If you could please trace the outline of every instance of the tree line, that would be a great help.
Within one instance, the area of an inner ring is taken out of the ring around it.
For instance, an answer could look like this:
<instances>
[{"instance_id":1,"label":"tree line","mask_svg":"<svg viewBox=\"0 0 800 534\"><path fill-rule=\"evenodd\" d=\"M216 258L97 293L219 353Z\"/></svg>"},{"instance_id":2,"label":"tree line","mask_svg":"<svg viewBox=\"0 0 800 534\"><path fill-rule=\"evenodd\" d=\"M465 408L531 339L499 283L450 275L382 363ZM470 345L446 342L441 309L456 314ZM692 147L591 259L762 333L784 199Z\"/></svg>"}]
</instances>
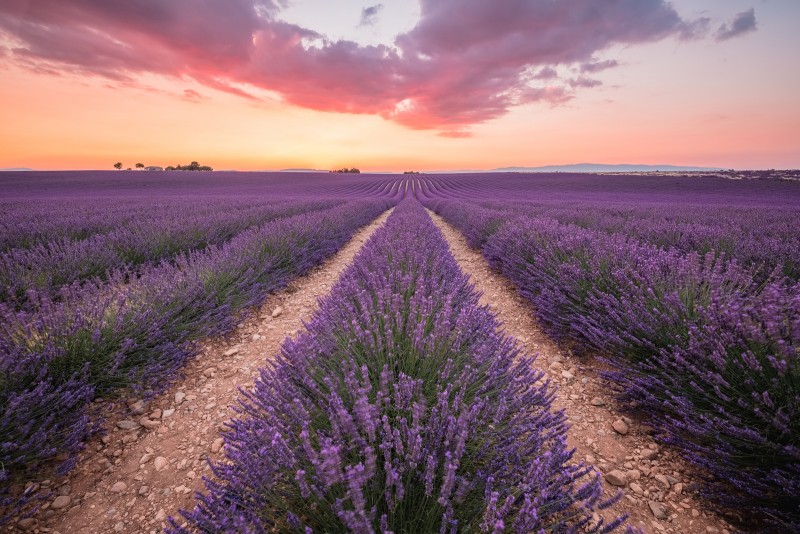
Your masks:
<instances>
[{"instance_id":1,"label":"tree line","mask_svg":"<svg viewBox=\"0 0 800 534\"><path fill-rule=\"evenodd\" d=\"M163 170L170 171L213 171L212 167L204 165L200 165L197 161L192 161L189 165L184 165L168 166ZM121 170L123 166L122 162L118 162L113 165L117 170ZM142 169L146 166L142 163L136 163L135 165L136 169ZM126 170L132 170L129 166Z\"/></svg>"}]
</instances>

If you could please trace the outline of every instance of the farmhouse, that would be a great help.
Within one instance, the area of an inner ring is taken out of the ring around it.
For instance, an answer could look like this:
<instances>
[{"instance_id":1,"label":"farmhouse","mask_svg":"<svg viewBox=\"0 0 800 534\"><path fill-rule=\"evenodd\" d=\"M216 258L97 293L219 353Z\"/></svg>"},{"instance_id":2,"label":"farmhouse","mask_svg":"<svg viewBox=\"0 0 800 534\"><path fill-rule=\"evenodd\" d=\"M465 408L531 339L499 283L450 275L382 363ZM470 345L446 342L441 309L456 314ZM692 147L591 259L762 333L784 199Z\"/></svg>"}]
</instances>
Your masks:
<instances>
[{"instance_id":1,"label":"farmhouse","mask_svg":"<svg viewBox=\"0 0 800 534\"><path fill-rule=\"evenodd\" d=\"M163 171L164 169L163 167L159 166L148 166L143 170L150 171Z\"/></svg>"}]
</instances>

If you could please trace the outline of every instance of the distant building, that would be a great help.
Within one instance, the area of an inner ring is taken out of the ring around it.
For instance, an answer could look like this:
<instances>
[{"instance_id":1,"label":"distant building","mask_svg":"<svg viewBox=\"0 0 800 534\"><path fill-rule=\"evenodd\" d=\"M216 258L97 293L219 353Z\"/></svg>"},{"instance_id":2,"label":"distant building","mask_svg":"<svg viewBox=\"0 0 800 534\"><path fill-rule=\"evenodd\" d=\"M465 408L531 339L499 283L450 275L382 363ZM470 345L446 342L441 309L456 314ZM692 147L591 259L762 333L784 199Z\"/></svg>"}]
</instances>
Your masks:
<instances>
[{"instance_id":1,"label":"distant building","mask_svg":"<svg viewBox=\"0 0 800 534\"><path fill-rule=\"evenodd\" d=\"M146 171L163 171L164 169L163 167L159 166L148 166L143 169Z\"/></svg>"}]
</instances>

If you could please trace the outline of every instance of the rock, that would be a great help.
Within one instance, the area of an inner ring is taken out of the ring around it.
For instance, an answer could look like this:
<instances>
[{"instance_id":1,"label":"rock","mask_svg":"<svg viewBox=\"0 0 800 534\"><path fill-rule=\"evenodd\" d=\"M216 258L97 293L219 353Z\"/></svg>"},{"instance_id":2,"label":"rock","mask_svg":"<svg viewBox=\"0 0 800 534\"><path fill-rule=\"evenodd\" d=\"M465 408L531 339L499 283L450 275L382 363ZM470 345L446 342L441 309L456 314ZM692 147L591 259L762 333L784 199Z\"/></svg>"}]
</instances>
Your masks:
<instances>
[{"instance_id":1,"label":"rock","mask_svg":"<svg viewBox=\"0 0 800 534\"><path fill-rule=\"evenodd\" d=\"M603 406L606 404L605 400L599 397L594 397L589 403L593 406Z\"/></svg>"},{"instance_id":2,"label":"rock","mask_svg":"<svg viewBox=\"0 0 800 534\"><path fill-rule=\"evenodd\" d=\"M227 350L223 353L223 357L230 357L240 352L240 349L235 347Z\"/></svg>"},{"instance_id":3,"label":"rock","mask_svg":"<svg viewBox=\"0 0 800 534\"><path fill-rule=\"evenodd\" d=\"M211 447L212 453L218 453L221 449L224 443L224 439L220 437L220 438L215 439Z\"/></svg>"},{"instance_id":4,"label":"rock","mask_svg":"<svg viewBox=\"0 0 800 534\"><path fill-rule=\"evenodd\" d=\"M212 378L215 376L216 372L216 368L212 366L208 368L203 371L203 375L207 377L208 378Z\"/></svg>"},{"instance_id":5,"label":"rock","mask_svg":"<svg viewBox=\"0 0 800 534\"><path fill-rule=\"evenodd\" d=\"M183 402L186 396L185 392L180 391L175 393L174 398L176 404L179 405Z\"/></svg>"},{"instance_id":6,"label":"rock","mask_svg":"<svg viewBox=\"0 0 800 534\"><path fill-rule=\"evenodd\" d=\"M124 524L121 520L119 523L118 521L114 527L114 531L117 532L121 532L125 529Z\"/></svg>"},{"instance_id":7,"label":"rock","mask_svg":"<svg viewBox=\"0 0 800 534\"><path fill-rule=\"evenodd\" d=\"M666 476L662 474L656 474L654 477L656 481L657 481L663 486L667 489L671 487L671 485Z\"/></svg>"},{"instance_id":8,"label":"rock","mask_svg":"<svg viewBox=\"0 0 800 534\"><path fill-rule=\"evenodd\" d=\"M171 417L174 414L175 410L176 409L166 409L162 411L162 419Z\"/></svg>"},{"instance_id":9,"label":"rock","mask_svg":"<svg viewBox=\"0 0 800 534\"><path fill-rule=\"evenodd\" d=\"M30 517L22 519L17 522L17 527L23 531L27 531L33 528L35 523L35 519Z\"/></svg>"},{"instance_id":10,"label":"rock","mask_svg":"<svg viewBox=\"0 0 800 534\"><path fill-rule=\"evenodd\" d=\"M621 419L617 419L612 423L612 427L615 431L621 435L627 435L629 429L627 424Z\"/></svg>"},{"instance_id":11,"label":"rock","mask_svg":"<svg viewBox=\"0 0 800 534\"><path fill-rule=\"evenodd\" d=\"M117 422L117 427L124 430L132 430L138 428L139 428L139 426L136 422L129 420L124 420Z\"/></svg>"},{"instance_id":12,"label":"rock","mask_svg":"<svg viewBox=\"0 0 800 534\"><path fill-rule=\"evenodd\" d=\"M125 482L119 481L114 484L110 489L111 492L116 493L122 493L127 489L127 485Z\"/></svg>"},{"instance_id":13,"label":"rock","mask_svg":"<svg viewBox=\"0 0 800 534\"><path fill-rule=\"evenodd\" d=\"M135 415L140 415L144 413L145 409L145 404L143 400L138 400L129 405L131 412Z\"/></svg>"},{"instance_id":14,"label":"rock","mask_svg":"<svg viewBox=\"0 0 800 534\"><path fill-rule=\"evenodd\" d=\"M708 526L706 529L706 532L712 534L714 534L719 533L719 529L716 527L712 526Z\"/></svg>"},{"instance_id":15,"label":"rock","mask_svg":"<svg viewBox=\"0 0 800 534\"><path fill-rule=\"evenodd\" d=\"M633 481L630 485L631 490L635 493L639 495L642 495L644 491L642 487L637 483Z\"/></svg>"},{"instance_id":16,"label":"rock","mask_svg":"<svg viewBox=\"0 0 800 534\"><path fill-rule=\"evenodd\" d=\"M58 488L57 493L60 496L65 496L70 494L71 490L71 486L68 484L64 484Z\"/></svg>"},{"instance_id":17,"label":"rock","mask_svg":"<svg viewBox=\"0 0 800 534\"><path fill-rule=\"evenodd\" d=\"M631 469L626 472L627 480L632 481L639 480L641 477L641 473L642 472L637 469Z\"/></svg>"},{"instance_id":18,"label":"rock","mask_svg":"<svg viewBox=\"0 0 800 534\"><path fill-rule=\"evenodd\" d=\"M259 334L256 333L252 335L251 340L253 341L257 341L262 338L261 337Z\"/></svg>"},{"instance_id":19,"label":"rock","mask_svg":"<svg viewBox=\"0 0 800 534\"><path fill-rule=\"evenodd\" d=\"M145 428L149 429L153 429L158 427L161 424L160 421L156 421L146 418L148 417L143 417L139 419L139 424Z\"/></svg>"},{"instance_id":20,"label":"rock","mask_svg":"<svg viewBox=\"0 0 800 534\"><path fill-rule=\"evenodd\" d=\"M155 458L154 463L154 467L158 473L167 467L169 463L167 459L162 456L160 456Z\"/></svg>"},{"instance_id":21,"label":"rock","mask_svg":"<svg viewBox=\"0 0 800 534\"><path fill-rule=\"evenodd\" d=\"M284 310L283 311L283 307L279 306L272 311L271 317L274 318L276 318L282 314Z\"/></svg>"},{"instance_id":22,"label":"rock","mask_svg":"<svg viewBox=\"0 0 800 534\"><path fill-rule=\"evenodd\" d=\"M643 451L642 451L641 455L643 459L648 460L654 460L658 455L658 451L656 450L651 449L647 449Z\"/></svg>"},{"instance_id":23,"label":"rock","mask_svg":"<svg viewBox=\"0 0 800 534\"><path fill-rule=\"evenodd\" d=\"M150 413L149 418L155 420L161 419L162 415L162 410L160 409L155 409Z\"/></svg>"},{"instance_id":24,"label":"rock","mask_svg":"<svg viewBox=\"0 0 800 534\"><path fill-rule=\"evenodd\" d=\"M648 505L652 512L655 517L662 520L667 519L668 516L666 507L661 503L654 501L648 501Z\"/></svg>"},{"instance_id":25,"label":"rock","mask_svg":"<svg viewBox=\"0 0 800 534\"><path fill-rule=\"evenodd\" d=\"M684 486L683 483L678 483L674 485L673 490L676 494L681 495L683 491Z\"/></svg>"},{"instance_id":26,"label":"rock","mask_svg":"<svg viewBox=\"0 0 800 534\"><path fill-rule=\"evenodd\" d=\"M149 492L149 487L145 485L143 486L141 486L138 492L139 495L142 496L146 496Z\"/></svg>"},{"instance_id":27,"label":"rock","mask_svg":"<svg viewBox=\"0 0 800 534\"><path fill-rule=\"evenodd\" d=\"M49 508L53 509L61 509L67 507L71 502L71 497L65 495L61 495L56 497Z\"/></svg>"},{"instance_id":28,"label":"rock","mask_svg":"<svg viewBox=\"0 0 800 534\"><path fill-rule=\"evenodd\" d=\"M158 521L162 521L166 519L166 513L164 509L159 509L155 516L155 520Z\"/></svg>"},{"instance_id":29,"label":"rock","mask_svg":"<svg viewBox=\"0 0 800 534\"><path fill-rule=\"evenodd\" d=\"M625 473L619 470L614 470L604 475L606 481L610 484L619 487L625 487L627 484L627 479Z\"/></svg>"},{"instance_id":30,"label":"rock","mask_svg":"<svg viewBox=\"0 0 800 534\"><path fill-rule=\"evenodd\" d=\"M574 377L573 373L570 372L566 370L565 370L561 372L562 379L563 378L567 380L572 380Z\"/></svg>"},{"instance_id":31,"label":"rock","mask_svg":"<svg viewBox=\"0 0 800 534\"><path fill-rule=\"evenodd\" d=\"M145 464L149 462L154 456L155 455L151 453L147 453L142 456L140 460L140 464Z\"/></svg>"},{"instance_id":32,"label":"rock","mask_svg":"<svg viewBox=\"0 0 800 534\"><path fill-rule=\"evenodd\" d=\"M691 512L692 517L696 518L700 516L700 514L699 510L695 509L692 509Z\"/></svg>"}]
</instances>

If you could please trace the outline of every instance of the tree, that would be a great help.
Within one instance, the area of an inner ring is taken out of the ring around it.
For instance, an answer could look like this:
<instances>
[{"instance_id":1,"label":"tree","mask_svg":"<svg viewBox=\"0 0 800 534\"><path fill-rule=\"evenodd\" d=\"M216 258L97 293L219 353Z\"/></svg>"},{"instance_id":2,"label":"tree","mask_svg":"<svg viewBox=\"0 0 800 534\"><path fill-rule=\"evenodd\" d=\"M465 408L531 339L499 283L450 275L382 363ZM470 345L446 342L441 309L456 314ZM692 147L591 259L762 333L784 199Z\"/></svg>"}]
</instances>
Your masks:
<instances>
[{"instance_id":1,"label":"tree","mask_svg":"<svg viewBox=\"0 0 800 534\"><path fill-rule=\"evenodd\" d=\"M193 161L188 165L183 165L169 166L164 170L171 171L213 171L213 167L202 165L200 165L197 161Z\"/></svg>"},{"instance_id":2,"label":"tree","mask_svg":"<svg viewBox=\"0 0 800 534\"><path fill-rule=\"evenodd\" d=\"M120 162L118 162L113 165L117 170L121 170L122 166L122 163Z\"/></svg>"},{"instance_id":3,"label":"tree","mask_svg":"<svg viewBox=\"0 0 800 534\"><path fill-rule=\"evenodd\" d=\"M135 166L138 169L143 169L145 167L143 163L136 163Z\"/></svg>"}]
</instances>

